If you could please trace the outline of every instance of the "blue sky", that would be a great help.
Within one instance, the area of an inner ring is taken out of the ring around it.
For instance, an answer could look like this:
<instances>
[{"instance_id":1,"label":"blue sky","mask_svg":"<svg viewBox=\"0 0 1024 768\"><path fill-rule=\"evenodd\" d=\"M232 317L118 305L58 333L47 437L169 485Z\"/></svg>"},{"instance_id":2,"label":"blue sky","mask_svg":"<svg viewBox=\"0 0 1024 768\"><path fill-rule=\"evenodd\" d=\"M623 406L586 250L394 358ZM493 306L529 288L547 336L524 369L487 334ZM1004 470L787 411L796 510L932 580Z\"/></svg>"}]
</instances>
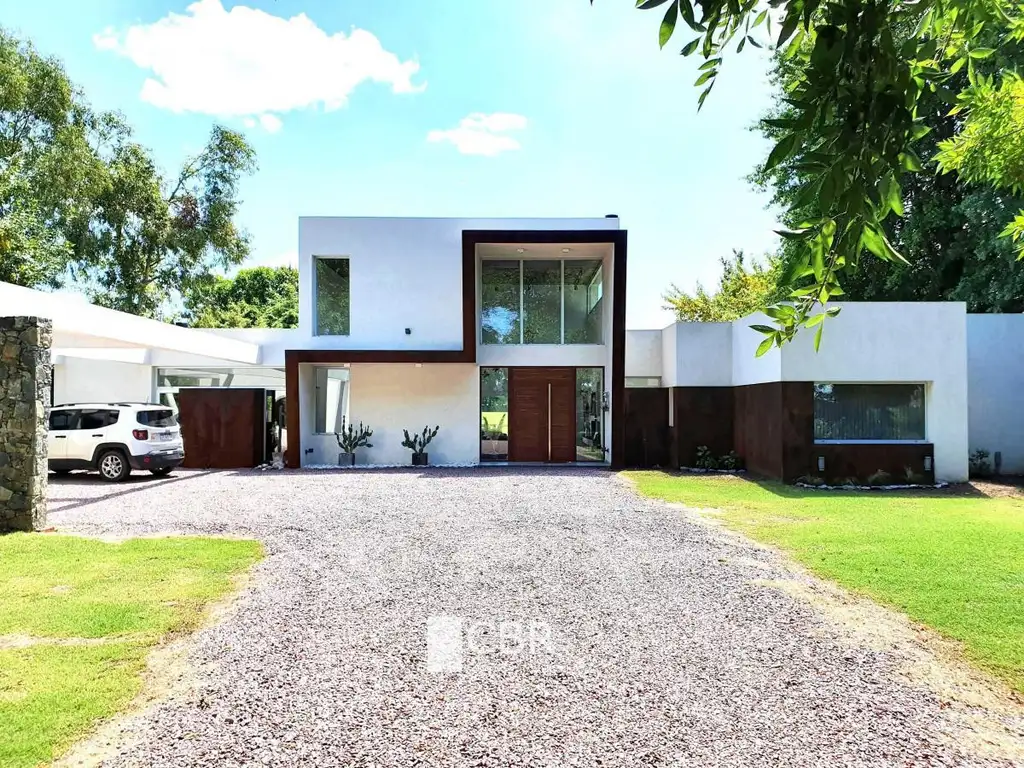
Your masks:
<instances>
[{"instance_id":1,"label":"blue sky","mask_svg":"<svg viewBox=\"0 0 1024 768\"><path fill-rule=\"evenodd\" d=\"M661 295L672 282L686 288L717 281L720 257L736 247L758 255L775 248L775 217L743 178L766 155L767 146L748 128L771 101L765 54L751 48L728 58L718 84L698 116L693 82L699 61L677 55L689 36L681 29L663 52L656 41L660 13L636 11L628 0L516 0L202 0L197 4L159 0L0 0L2 24L32 39L43 52L59 56L96 108L121 110L167 170L201 147L215 121L244 131L258 151L260 170L243 184L240 222L253 238L253 263L277 264L294 258L299 215L458 216L599 216L616 213L630 233L628 324L634 328L664 326L671 318L661 308Z\"/></svg>"}]
</instances>

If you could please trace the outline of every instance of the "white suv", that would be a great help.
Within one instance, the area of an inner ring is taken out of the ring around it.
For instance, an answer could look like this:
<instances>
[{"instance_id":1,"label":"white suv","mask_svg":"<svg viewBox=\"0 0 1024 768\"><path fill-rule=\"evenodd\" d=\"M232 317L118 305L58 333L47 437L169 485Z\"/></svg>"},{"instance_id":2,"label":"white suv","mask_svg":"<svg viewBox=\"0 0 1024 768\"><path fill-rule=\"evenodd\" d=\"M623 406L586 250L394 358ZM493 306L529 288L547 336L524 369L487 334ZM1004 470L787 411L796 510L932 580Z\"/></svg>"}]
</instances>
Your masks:
<instances>
[{"instance_id":1,"label":"white suv","mask_svg":"<svg viewBox=\"0 0 1024 768\"><path fill-rule=\"evenodd\" d=\"M58 474L65 474L73 470L97 470L106 481L121 481L128 477L132 469L149 471L158 476L166 475L184 461L184 451L180 428L172 410L162 405L130 403L74 403L54 406L50 412L48 438L48 469Z\"/></svg>"}]
</instances>

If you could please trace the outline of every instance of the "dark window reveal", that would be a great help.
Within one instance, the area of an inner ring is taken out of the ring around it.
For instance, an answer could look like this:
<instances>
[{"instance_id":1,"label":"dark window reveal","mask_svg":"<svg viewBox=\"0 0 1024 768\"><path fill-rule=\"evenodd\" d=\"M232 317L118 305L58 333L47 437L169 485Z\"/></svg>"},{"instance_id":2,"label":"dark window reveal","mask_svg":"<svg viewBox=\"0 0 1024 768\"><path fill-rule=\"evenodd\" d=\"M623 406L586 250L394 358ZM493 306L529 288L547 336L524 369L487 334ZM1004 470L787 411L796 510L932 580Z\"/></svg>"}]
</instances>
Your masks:
<instances>
[{"instance_id":1,"label":"dark window reveal","mask_svg":"<svg viewBox=\"0 0 1024 768\"><path fill-rule=\"evenodd\" d=\"M139 411L136 416L136 420L139 424L150 427L170 427L178 425L173 412L169 409L149 410Z\"/></svg>"}]
</instances>

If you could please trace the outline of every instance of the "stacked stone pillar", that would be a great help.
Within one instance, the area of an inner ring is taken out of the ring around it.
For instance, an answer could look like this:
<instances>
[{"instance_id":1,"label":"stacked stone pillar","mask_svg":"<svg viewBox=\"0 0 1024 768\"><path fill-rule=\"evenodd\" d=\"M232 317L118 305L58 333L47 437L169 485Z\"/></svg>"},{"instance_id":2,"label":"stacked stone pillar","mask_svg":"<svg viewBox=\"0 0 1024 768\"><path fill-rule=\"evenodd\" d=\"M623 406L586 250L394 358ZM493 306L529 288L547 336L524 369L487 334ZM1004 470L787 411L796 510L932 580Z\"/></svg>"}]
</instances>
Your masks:
<instances>
[{"instance_id":1,"label":"stacked stone pillar","mask_svg":"<svg viewBox=\"0 0 1024 768\"><path fill-rule=\"evenodd\" d=\"M47 425L52 371L50 359L52 324L50 320L28 317L0 317L0 532L41 530L46 527L47 455Z\"/></svg>"}]
</instances>

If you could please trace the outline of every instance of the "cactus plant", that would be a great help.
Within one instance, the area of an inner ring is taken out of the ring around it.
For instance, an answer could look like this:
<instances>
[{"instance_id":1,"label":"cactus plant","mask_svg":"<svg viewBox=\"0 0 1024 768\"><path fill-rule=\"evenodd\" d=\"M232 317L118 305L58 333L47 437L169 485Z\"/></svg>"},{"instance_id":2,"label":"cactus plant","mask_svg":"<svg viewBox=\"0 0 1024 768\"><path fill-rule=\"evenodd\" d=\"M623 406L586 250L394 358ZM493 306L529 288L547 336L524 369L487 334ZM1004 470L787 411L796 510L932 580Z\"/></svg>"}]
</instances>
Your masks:
<instances>
[{"instance_id":1,"label":"cactus plant","mask_svg":"<svg viewBox=\"0 0 1024 768\"><path fill-rule=\"evenodd\" d=\"M439 425L431 430L428 426L424 428L422 434L410 434L408 430L403 429L404 439L401 445L412 451L414 456L425 454L427 447L437 434L439 430Z\"/></svg>"},{"instance_id":2,"label":"cactus plant","mask_svg":"<svg viewBox=\"0 0 1024 768\"><path fill-rule=\"evenodd\" d=\"M339 463L345 463L341 457L347 455L354 457L355 450L360 447L372 448L374 446L369 442L369 438L373 435L373 431L369 427L365 427L361 421L357 429L352 423L342 424L342 431L334 434L342 453L339 457ZM354 463L354 458L346 463Z\"/></svg>"}]
</instances>

